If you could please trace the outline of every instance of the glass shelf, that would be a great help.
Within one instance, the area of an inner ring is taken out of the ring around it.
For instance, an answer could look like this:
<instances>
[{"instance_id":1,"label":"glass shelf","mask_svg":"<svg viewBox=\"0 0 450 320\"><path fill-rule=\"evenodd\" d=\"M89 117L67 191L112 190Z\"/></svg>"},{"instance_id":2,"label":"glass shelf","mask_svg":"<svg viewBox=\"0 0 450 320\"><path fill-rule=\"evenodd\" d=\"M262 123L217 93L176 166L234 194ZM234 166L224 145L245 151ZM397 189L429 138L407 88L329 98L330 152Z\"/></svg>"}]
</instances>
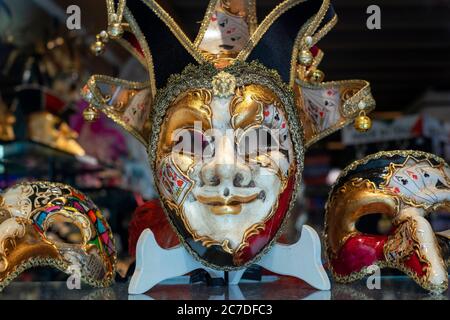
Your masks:
<instances>
[{"instance_id":1,"label":"glass shelf","mask_svg":"<svg viewBox=\"0 0 450 320\"><path fill-rule=\"evenodd\" d=\"M254 300L423 300L450 300L450 291L440 295L433 295L424 290L406 276L381 276L381 289L372 289L367 288L365 279L349 284L342 284L332 283L332 291L318 291L301 281L288 277L277 277L271 276L259 281L244 280L237 286L207 286L202 283L189 285L187 277L180 277L172 279L156 286L144 295L127 295L128 283L117 283L108 288L101 289L91 288L84 284L80 290L69 290L65 282L13 282L0 293L0 300L18 299L23 300L166 300L205 300L209 299L220 300L239 300L243 299Z\"/></svg>"},{"instance_id":2,"label":"glass shelf","mask_svg":"<svg viewBox=\"0 0 450 320\"><path fill-rule=\"evenodd\" d=\"M50 178L56 174L62 174L66 176L72 176L82 173L102 171L107 168L113 168L108 164L99 162L96 158L89 156L76 156L67 152L53 148L43 144L31 141L16 141L14 142L0 142L0 174L23 176L31 176L35 177L48 176Z\"/></svg>"}]
</instances>

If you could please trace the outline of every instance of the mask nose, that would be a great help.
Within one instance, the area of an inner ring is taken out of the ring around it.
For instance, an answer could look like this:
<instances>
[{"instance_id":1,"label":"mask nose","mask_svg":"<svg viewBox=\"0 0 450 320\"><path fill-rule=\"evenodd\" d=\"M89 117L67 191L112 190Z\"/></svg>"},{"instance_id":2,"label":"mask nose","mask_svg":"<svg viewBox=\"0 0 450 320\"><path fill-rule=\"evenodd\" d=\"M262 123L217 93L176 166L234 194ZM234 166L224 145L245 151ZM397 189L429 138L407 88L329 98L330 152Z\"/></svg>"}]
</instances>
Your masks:
<instances>
[{"instance_id":1,"label":"mask nose","mask_svg":"<svg viewBox=\"0 0 450 320\"><path fill-rule=\"evenodd\" d=\"M431 225L425 217L425 210L421 208L408 207L400 211L398 218L401 221L399 226L394 233L393 239L400 238L405 242L409 241L413 242L417 241L418 249L422 259L425 259L429 266L428 282L437 287L448 282L448 275L446 266L441 254L439 246L437 246L437 240ZM388 248L398 249L398 246L389 246L389 241L387 244ZM406 248L410 248L413 246L409 246ZM406 232L402 230L408 230Z\"/></svg>"},{"instance_id":2,"label":"mask nose","mask_svg":"<svg viewBox=\"0 0 450 320\"><path fill-rule=\"evenodd\" d=\"M244 187L249 185L251 181L251 171L248 165L243 162L237 155L235 148L233 137L224 136L217 140L216 139L215 152L213 159L205 164L201 170L201 174L202 180L205 185L212 186L224 185L225 186Z\"/></svg>"}]
</instances>

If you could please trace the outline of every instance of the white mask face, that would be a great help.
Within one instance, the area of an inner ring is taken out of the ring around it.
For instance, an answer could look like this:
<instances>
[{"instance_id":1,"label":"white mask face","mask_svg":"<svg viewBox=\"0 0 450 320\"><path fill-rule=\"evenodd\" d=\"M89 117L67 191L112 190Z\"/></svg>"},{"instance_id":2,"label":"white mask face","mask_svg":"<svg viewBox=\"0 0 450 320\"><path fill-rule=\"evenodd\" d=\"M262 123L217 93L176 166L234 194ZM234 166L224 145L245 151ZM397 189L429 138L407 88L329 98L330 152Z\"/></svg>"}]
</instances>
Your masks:
<instances>
[{"instance_id":1,"label":"white mask face","mask_svg":"<svg viewBox=\"0 0 450 320\"><path fill-rule=\"evenodd\" d=\"M168 110L162 126L161 141L165 141L171 131L173 144L160 146L158 153L159 159L158 185L166 205L174 209L176 215L191 238L206 248L215 247L232 257L234 263L239 264L237 256L248 244L248 238L259 233L271 225L267 225L277 209L279 196L284 192L288 183L294 152L283 108L276 96L267 88L257 85L251 85L237 89L234 96L220 97L205 90L193 90L183 95Z\"/></svg>"}]
</instances>

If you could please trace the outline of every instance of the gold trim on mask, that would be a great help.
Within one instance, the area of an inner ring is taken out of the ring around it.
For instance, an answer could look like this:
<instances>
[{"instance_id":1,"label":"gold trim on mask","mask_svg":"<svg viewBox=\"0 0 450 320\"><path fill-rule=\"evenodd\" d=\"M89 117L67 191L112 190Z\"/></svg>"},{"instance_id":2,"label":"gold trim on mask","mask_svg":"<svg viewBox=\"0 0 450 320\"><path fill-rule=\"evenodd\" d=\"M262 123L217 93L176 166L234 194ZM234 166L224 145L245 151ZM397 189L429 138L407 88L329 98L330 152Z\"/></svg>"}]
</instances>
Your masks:
<instances>
[{"instance_id":1,"label":"gold trim on mask","mask_svg":"<svg viewBox=\"0 0 450 320\"><path fill-rule=\"evenodd\" d=\"M156 93L156 84L154 72L153 58L146 39L130 11L126 6L126 0L119 0L117 6L117 10L115 10L115 0L106 0L107 13L108 17L108 31L109 37L120 45L139 61L144 68L148 71L151 90L153 95ZM126 40L122 38L124 30L134 35L139 44L139 45L143 52L144 58L142 54ZM115 25L117 25L121 31L115 37L111 32L111 28ZM126 23L121 22L125 18ZM108 41L108 39L103 41Z\"/></svg>"},{"instance_id":2,"label":"gold trim on mask","mask_svg":"<svg viewBox=\"0 0 450 320\"><path fill-rule=\"evenodd\" d=\"M204 50L200 49L202 43L205 35L211 23L211 16L217 11L223 11L230 15L241 18L247 23L249 37L253 34L257 27L256 6L255 0L211 0L209 4L200 28L193 45L203 54L206 59L214 64L219 68L222 68L232 63L241 50L233 51L224 51L217 54L214 54ZM242 3L242 7L237 8L238 4L236 2Z\"/></svg>"},{"instance_id":3,"label":"gold trim on mask","mask_svg":"<svg viewBox=\"0 0 450 320\"><path fill-rule=\"evenodd\" d=\"M123 39L117 39L116 41L124 48L133 56L136 58L143 68L148 71L148 67L147 60L142 56L138 50L127 41Z\"/></svg>"},{"instance_id":4,"label":"gold trim on mask","mask_svg":"<svg viewBox=\"0 0 450 320\"><path fill-rule=\"evenodd\" d=\"M306 71L317 68L321 61L324 55L322 51L318 49L319 50L317 56L313 58L313 62L309 68L299 65L298 60L299 53L303 50L309 50L322 38L337 24L338 20L337 14L320 30L314 35L312 30L317 27L320 22L312 20L303 26L298 33L295 40L291 58L290 73L290 80L289 82L291 86L295 86L295 80L299 73L302 75L302 80L306 75ZM306 40L309 36L311 43Z\"/></svg>"},{"instance_id":5,"label":"gold trim on mask","mask_svg":"<svg viewBox=\"0 0 450 320\"><path fill-rule=\"evenodd\" d=\"M173 140L178 129L194 128L195 122L201 122L203 132L204 131L211 129L212 125L211 121L212 113L210 106L212 99L212 95L210 91L205 89L192 89L180 95L169 107L164 121L161 125L161 129L159 145L157 157L160 159L172 150Z\"/></svg>"},{"instance_id":6,"label":"gold trim on mask","mask_svg":"<svg viewBox=\"0 0 450 320\"><path fill-rule=\"evenodd\" d=\"M208 28L211 17L215 11L219 2L224 3L222 10L226 11L234 15L231 2L227 4L228 0L210 0L199 30L194 41L191 41L179 25L175 21L167 11L163 9L157 1L147 0L140 0L157 15L170 30L184 47L198 63L204 63L208 61L213 61L222 67L232 63L238 60L244 61L270 27L284 12L297 5L307 0L285 0L279 4L264 18L262 22L258 25L256 14L256 0L250 0L244 1L246 14L245 19L249 29L249 38L246 45L237 54L233 53L229 58L221 56L222 54L216 55L204 52L198 48L201 43ZM322 20L329 6L329 0L324 0L323 4L318 12L315 16L314 24L309 25L312 28L318 26ZM322 32L315 35L314 41L318 41L333 25L334 21L325 26Z\"/></svg>"},{"instance_id":7,"label":"gold trim on mask","mask_svg":"<svg viewBox=\"0 0 450 320\"><path fill-rule=\"evenodd\" d=\"M224 1L222 0L210 0L199 30L197 35L193 43L193 47L199 48L200 45L203 40L205 34L209 27L212 15L215 13L219 1Z\"/></svg>"},{"instance_id":8,"label":"gold trim on mask","mask_svg":"<svg viewBox=\"0 0 450 320\"><path fill-rule=\"evenodd\" d=\"M336 24L338 20L337 14L319 30L318 29L330 6L330 0L325 0L317 14L308 21L300 30L297 35L293 49L291 60L290 77L289 85L293 88L296 95L296 102L300 117L304 125L305 135L305 144L307 148L321 139L349 124L357 117L362 110L367 113L371 111L375 108L375 101L371 95L369 82L361 80L353 80L335 81L314 83L310 80L309 75L316 70L323 57L323 52L319 50L317 56L313 60L310 66L305 66L298 62L300 52L305 51L309 52L311 48L327 34ZM341 119L333 125L322 130L318 130L314 124L305 108L302 91L302 88L317 90L325 89L334 87L338 88L344 98L342 102L339 111ZM359 107L363 104L364 108Z\"/></svg>"},{"instance_id":9,"label":"gold trim on mask","mask_svg":"<svg viewBox=\"0 0 450 320\"><path fill-rule=\"evenodd\" d=\"M267 215L264 221L257 223L248 228L245 232L241 243L238 247L234 252L233 260L235 264L241 265L241 260L240 256L243 249L247 247L249 243L248 239L252 236L257 235L261 232L265 230L265 226L267 222L273 217L275 213L278 208L279 202L279 197L285 190L287 186L287 181L286 183L282 183L279 194L273 206L272 207L269 215ZM295 200L295 195L294 198Z\"/></svg>"},{"instance_id":10,"label":"gold trim on mask","mask_svg":"<svg viewBox=\"0 0 450 320\"><path fill-rule=\"evenodd\" d=\"M149 81L142 83L115 78L104 75L92 75L86 85L90 92L82 92L83 98L92 105L100 110L113 121L122 127L145 146L148 146L148 136L151 129L151 106L153 98L156 93L156 83L154 71L153 58L146 39L129 9L124 6L122 10L122 3L119 7L127 24L121 24L124 28L135 36L144 55L144 57L127 41L120 37L114 40L134 56L144 67L147 71L149 76ZM146 89L150 90L150 96L151 98L147 107L149 112L148 118L145 123L142 129L135 128L124 121L122 115L125 110L123 105L107 106L107 102L112 97L103 96L97 85L97 82L105 84L109 86L122 86L130 90L140 91ZM107 4L109 21L114 11L114 2L110 0L106 0Z\"/></svg>"},{"instance_id":11,"label":"gold trim on mask","mask_svg":"<svg viewBox=\"0 0 450 320\"><path fill-rule=\"evenodd\" d=\"M390 263L399 264L403 261L409 257L414 253L418 253L417 254L421 263L425 263L427 265L425 274L428 274L430 265L421 252L419 239L417 237L417 222L410 217L406 217L403 221L400 222L396 229L395 233L389 236L383 248L383 252L386 260ZM412 240L412 244L410 243L405 243L404 239L408 239Z\"/></svg>"},{"instance_id":12,"label":"gold trim on mask","mask_svg":"<svg viewBox=\"0 0 450 320\"><path fill-rule=\"evenodd\" d=\"M305 0L285 0L277 5L264 19L258 26L255 31L251 35L249 40L247 43L237 56L236 59L237 60L245 61L248 57L251 51L253 50L270 27L281 15L290 9L298 4L307 1Z\"/></svg>"},{"instance_id":13,"label":"gold trim on mask","mask_svg":"<svg viewBox=\"0 0 450 320\"><path fill-rule=\"evenodd\" d=\"M256 85L248 85L237 88L234 96L230 103L231 124L234 129L240 129L245 130L250 127L256 125L261 125L264 119L263 112L264 105L274 105L278 108L281 108L281 103L274 93L263 86L255 84Z\"/></svg>"},{"instance_id":14,"label":"gold trim on mask","mask_svg":"<svg viewBox=\"0 0 450 320\"><path fill-rule=\"evenodd\" d=\"M1 219L1 224L5 223L14 224L18 227L13 233L5 236L0 244L0 256L1 260L0 265L0 290L8 284L3 281L20 266L22 261L38 256L41 258L51 258L56 259L61 257L57 250L56 246L48 241L37 232L33 227L30 220L28 221L22 218L10 217L5 219Z\"/></svg>"},{"instance_id":15,"label":"gold trim on mask","mask_svg":"<svg viewBox=\"0 0 450 320\"><path fill-rule=\"evenodd\" d=\"M270 218L267 219L263 222L254 224L245 231L243 237L241 244L238 247L234 252L233 255L233 262L238 265L242 264L242 260L240 257L241 254L243 249L249 245L248 239L252 236L257 235L263 231L265 230L265 224L273 215L276 210L276 206L273 206L270 214ZM276 205L278 205L278 198L277 201Z\"/></svg>"},{"instance_id":16,"label":"gold trim on mask","mask_svg":"<svg viewBox=\"0 0 450 320\"><path fill-rule=\"evenodd\" d=\"M152 100L153 100L150 82L134 82L102 75L92 75L82 92L83 98L93 106L101 111L109 118L129 132L145 146L148 146L148 140L151 130L151 123L150 119ZM149 100L147 105L146 105L148 116L142 128L137 128L126 122L123 116L135 96L145 90L149 90L148 95ZM112 98L110 95L103 94L100 88L100 84L106 87L111 93L115 93L118 89L122 88L127 96L122 98L119 102L113 105L109 105Z\"/></svg>"},{"instance_id":17,"label":"gold trim on mask","mask_svg":"<svg viewBox=\"0 0 450 320\"><path fill-rule=\"evenodd\" d=\"M324 82L320 84L313 84L297 79L294 87L294 91L296 95L296 102L300 118L305 127L305 144L307 148L316 142L349 124L358 116L361 111L361 105L364 106L363 110L368 113L375 109L375 101L371 94L370 85L367 81L361 80L349 80ZM321 131L317 130L305 108L302 88L315 90L332 89L330 88L338 89L341 95L345 100L341 101L339 108L340 120L332 126Z\"/></svg>"},{"instance_id":18,"label":"gold trim on mask","mask_svg":"<svg viewBox=\"0 0 450 320\"><path fill-rule=\"evenodd\" d=\"M205 58L194 45L184 32L175 21L156 1L146 0L141 0L164 22L179 41L183 46L191 55L198 63L202 63L207 62ZM211 1L217 1L213 0Z\"/></svg>"},{"instance_id":19,"label":"gold trim on mask","mask_svg":"<svg viewBox=\"0 0 450 320\"><path fill-rule=\"evenodd\" d=\"M153 60L152 54L148 45L147 39L146 39L137 23L134 18L134 17L128 8L125 8L124 12L124 16L128 23L132 33L136 38L144 54L146 68L149 74L149 82L151 90L153 96L155 95L157 90L155 76ZM132 51L139 55L138 61L142 61L142 57L140 53L133 47ZM119 39L119 43L126 42L130 47L131 45L129 43L123 40ZM127 48L127 46L124 47Z\"/></svg>"}]
</instances>

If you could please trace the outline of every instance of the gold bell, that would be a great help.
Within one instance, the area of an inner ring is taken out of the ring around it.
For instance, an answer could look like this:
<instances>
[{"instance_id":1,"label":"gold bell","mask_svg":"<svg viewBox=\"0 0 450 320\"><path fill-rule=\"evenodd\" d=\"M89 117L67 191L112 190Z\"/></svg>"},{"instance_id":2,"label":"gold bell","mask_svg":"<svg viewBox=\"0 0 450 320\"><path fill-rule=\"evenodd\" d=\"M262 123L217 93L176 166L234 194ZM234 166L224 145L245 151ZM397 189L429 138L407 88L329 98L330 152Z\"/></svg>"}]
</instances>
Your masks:
<instances>
[{"instance_id":1,"label":"gold bell","mask_svg":"<svg viewBox=\"0 0 450 320\"><path fill-rule=\"evenodd\" d=\"M121 23L116 22L112 24L111 24L108 29L108 33L111 39L116 39L120 38L123 34L124 31L122 27Z\"/></svg>"},{"instance_id":2,"label":"gold bell","mask_svg":"<svg viewBox=\"0 0 450 320\"><path fill-rule=\"evenodd\" d=\"M299 58L299 62L304 66L311 66L311 65L313 62L313 56L310 50L305 49L301 51L298 58Z\"/></svg>"},{"instance_id":3,"label":"gold bell","mask_svg":"<svg viewBox=\"0 0 450 320\"><path fill-rule=\"evenodd\" d=\"M103 30L97 35L97 39L98 37L103 43L107 43L109 41L109 37L108 33L104 30Z\"/></svg>"},{"instance_id":4,"label":"gold bell","mask_svg":"<svg viewBox=\"0 0 450 320\"><path fill-rule=\"evenodd\" d=\"M369 130L372 126L372 120L366 115L364 111L361 111L359 115L355 120L354 125L355 129L360 132L365 132Z\"/></svg>"},{"instance_id":5,"label":"gold bell","mask_svg":"<svg viewBox=\"0 0 450 320\"><path fill-rule=\"evenodd\" d=\"M325 77L325 74L320 70L317 69L313 71L308 73L308 78L310 83L317 84L322 83Z\"/></svg>"},{"instance_id":6,"label":"gold bell","mask_svg":"<svg viewBox=\"0 0 450 320\"><path fill-rule=\"evenodd\" d=\"M98 56L104 53L105 49L105 44L97 36L97 40L91 45L91 51L92 51L94 55Z\"/></svg>"},{"instance_id":7,"label":"gold bell","mask_svg":"<svg viewBox=\"0 0 450 320\"><path fill-rule=\"evenodd\" d=\"M91 105L89 105L83 112L83 118L88 122L92 122L96 121L99 117L99 114L97 109L96 109Z\"/></svg>"}]
</instances>

